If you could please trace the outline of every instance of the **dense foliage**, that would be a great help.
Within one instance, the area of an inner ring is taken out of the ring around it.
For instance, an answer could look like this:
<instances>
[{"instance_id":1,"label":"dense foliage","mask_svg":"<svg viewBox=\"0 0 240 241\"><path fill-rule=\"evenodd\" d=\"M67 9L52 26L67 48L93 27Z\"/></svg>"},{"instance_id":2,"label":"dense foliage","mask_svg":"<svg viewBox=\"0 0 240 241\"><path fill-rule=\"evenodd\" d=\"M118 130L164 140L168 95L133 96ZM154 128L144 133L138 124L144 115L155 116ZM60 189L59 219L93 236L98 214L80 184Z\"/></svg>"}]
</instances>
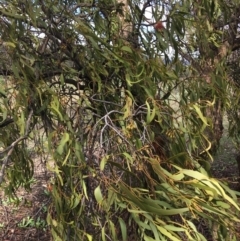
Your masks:
<instances>
[{"instance_id":1,"label":"dense foliage","mask_svg":"<svg viewBox=\"0 0 240 241\"><path fill-rule=\"evenodd\" d=\"M92 1L10 0L0 3L1 66L0 105L1 163L0 182L7 195L13 195L19 186L29 187L29 180L32 176L36 156L46 160L46 165L53 174L51 191L52 203L49 207L47 220L55 240L208 240L207 231L213 240L236 240L234 226L239 220L236 214L239 209L235 192L231 190L223 183L210 177L208 171L211 160L210 150L216 147L222 132L221 114L229 105L234 86L227 67L230 53L239 48L238 28L240 9L238 1L205 0L163 1L118 1L110 0ZM199 227L202 222L208 228L205 233Z\"/></svg>"}]
</instances>

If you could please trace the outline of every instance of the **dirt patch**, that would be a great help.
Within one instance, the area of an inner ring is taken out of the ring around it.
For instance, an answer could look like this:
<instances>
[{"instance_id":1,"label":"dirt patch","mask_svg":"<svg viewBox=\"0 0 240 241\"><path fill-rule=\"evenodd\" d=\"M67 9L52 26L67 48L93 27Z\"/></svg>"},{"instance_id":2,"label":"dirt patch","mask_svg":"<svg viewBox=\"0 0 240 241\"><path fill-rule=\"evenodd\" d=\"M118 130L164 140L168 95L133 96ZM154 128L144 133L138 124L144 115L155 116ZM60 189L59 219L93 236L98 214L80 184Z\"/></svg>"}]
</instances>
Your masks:
<instances>
[{"instance_id":1,"label":"dirt patch","mask_svg":"<svg viewBox=\"0 0 240 241\"><path fill-rule=\"evenodd\" d=\"M239 185L238 178L239 180L238 166L236 160L237 151L231 139L228 135L228 122L225 116L224 121L224 131L223 136L221 140L219 149L217 153L214 157L214 161L212 165L212 169L211 169L213 177L214 177L222 181L227 183L231 188L235 190L239 190Z\"/></svg>"},{"instance_id":2,"label":"dirt patch","mask_svg":"<svg viewBox=\"0 0 240 241\"><path fill-rule=\"evenodd\" d=\"M51 201L50 197L47 192L47 183L49 182L50 176L48 172L46 171L45 164L40 161L36 159L35 162L35 169L34 176L32 182L31 189L28 193L22 189L18 190L17 195L19 198L19 200L11 199L5 196L3 192L0 193L0 240L5 241L52 241L51 236L46 222L47 208Z\"/></svg>"}]
</instances>

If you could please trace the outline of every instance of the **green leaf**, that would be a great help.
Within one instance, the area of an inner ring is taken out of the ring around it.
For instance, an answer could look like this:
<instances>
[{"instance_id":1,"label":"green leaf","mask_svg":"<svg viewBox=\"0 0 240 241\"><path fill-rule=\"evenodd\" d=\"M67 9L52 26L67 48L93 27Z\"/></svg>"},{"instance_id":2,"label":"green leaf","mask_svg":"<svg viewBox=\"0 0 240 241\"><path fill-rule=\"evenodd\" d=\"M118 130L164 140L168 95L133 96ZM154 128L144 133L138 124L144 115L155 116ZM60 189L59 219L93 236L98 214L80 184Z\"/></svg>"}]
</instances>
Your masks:
<instances>
[{"instance_id":1,"label":"green leaf","mask_svg":"<svg viewBox=\"0 0 240 241\"><path fill-rule=\"evenodd\" d=\"M51 103L51 108L59 117L62 122L63 118L63 117L60 111L60 105L59 101L56 96L53 96Z\"/></svg>"},{"instance_id":2,"label":"green leaf","mask_svg":"<svg viewBox=\"0 0 240 241\"><path fill-rule=\"evenodd\" d=\"M103 200L102 191L101 193L100 184L96 189L95 187L94 194L94 195L99 205L100 204L101 205Z\"/></svg>"},{"instance_id":3,"label":"green leaf","mask_svg":"<svg viewBox=\"0 0 240 241\"><path fill-rule=\"evenodd\" d=\"M16 48L16 44L12 42L4 42L3 45L9 47Z\"/></svg>"},{"instance_id":4,"label":"green leaf","mask_svg":"<svg viewBox=\"0 0 240 241\"><path fill-rule=\"evenodd\" d=\"M153 121L154 117L155 117L156 111L155 107L153 107L152 112L149 104L146 100L147 112L146 123L149 124Z\"/></svg>"},{"instance_id":5,"label":"green leaf","mask_svg":"<svg viewBox=\"0 0 240 241\"><path fill-rule=\"evenodd\" d=\"M121 230L122 238L121 240L126 241L127 241L127 228L125 223L123 219L119 217L118 219L119 221Z\"/></svg>"},{"instance_id":6,"label":"green leaf","mask_svg":"<svg viewBox=\"0 0 240 241\"><path fill-rule=\"evenodd\" d=\"M154 235L155 240L157 241L161 241L163 239L160 239L160 236L157 230L156 225L154 225L151 221L149 225L150 226L152 231Z\"/></svg>"},{"instance_id":7,"label":"green leaf","mask_svg":"<svg viewBox=\"0 0 240 241\"><path fill-rule=\"evenodd\" d=\"M87 188L84 180L82 180L82 184L84 195L86 196L87 200L89 199L88 196L87 192Z\"/></svg>"},{"instance_id":8,"label":"green leaf","mask_svg":"<svg viewBox=\"0 0 240 241\"><path fill-rule=\"evenodd\" d=\"M179 232L183 232L186 230L183 228L177 227L173 225L166 225L164 226L163 226L166 230Z\"/></svg>"},{"instance_id":9,"label":"green leaf","mask_svg":"<svg viewBox=\"0 0 240 241\"><path fill-rule=\"evenodd\" d=\"M63 135L58 147L57 148L57 152L61 155L62 155L64 150L64 146L65 146L68 141L69 143L69 135L66 131Z\"/></svg>"},{"instance_id":10,"label":"green leaf","mask_svg":"<svg viewBox=\"0 0 240 241\"><path fill-rule=\"evenodd\" d=\"M229 209L231 206L230 205L226 203L221 201L217 201L216 204L221 207L225 209Z\"/></svg>"},{"instance_id":11,"label":"green leaf","mask_svg":"<svg viewBox=\"0 0 240 241\"><path fill-rule=\"evenodd\" d=\"M100 170L103 171L108 160L110 156L109 155L105 155L101 160L100 165Z\"/></svg>"},{"instance_id":12,"label":"green leaf","mask_svg":"<svg viewBox=\"0 0 240 241\"><path fill-rule=\"evenodd\" d=\"M176 241L182 241L174 236L164 228L160 226L157 226L157 228L160 232L171 240Z\"/></svg>"},{"instance_id":13,"label":"green leaf","mask_svg":"<svg viewBox=\"0 0 240 241\"><path fill-rule=\"evenodd\" d=\"M109 224L112 236L113 240L116 241L117 241L116 234L116 229L114 223L110 220L109 219Z\"/></svg>"},{"instance_id":14,"label":"green leaf","mask_svg":"<svg viewBox=\"0 0 240 241\"><path fill-rule=\"evenodd\" d=\"M144 240L147 241L155 241L155 239L151 238L153 237L147 236L145 233L144 236Z\"/></svg>"},{"instance_id":15,"label":"green leaf","mask_svg":"<svg viewBox=\"0 0 240 241\"><path fill-rule=\"evenodd\" d=\"M62 165L63 167L66 163L70 155L71 151L69 148L66 156L63 161Z\"/></svg>"},{"instance_id":16,"label":"green leaf","mask_svg":"<svg viewBox=\"0 0 240 241\"><path fill-rule=\"evenodd\" d=\"M203 115L198 105L196 104L194 104L193 107L197 113L198 115L198 116L206 126L210 126L209 125L207 122L207 118L203 116Z\"/></svg>"},{"instance_id":17,"label":"green leaf","mask_svg":"<svg viewBox=\"0 0 240 241\"><path fill-rule=\"evenodd\" d=\"M103 226L101 230L101 236L103 241L107 241L106 240L105 227Z\"/></svg>"},{"instance_id":18,"label":"green leaf","mask_svg":"<svg viewBox=\"0 0 240 241\"><path fill-rule=\"evenodd\" d=\"M132 49L128 46L124 46L120 49L126 52L132 53Z\"/></svg>"}]
</instances>

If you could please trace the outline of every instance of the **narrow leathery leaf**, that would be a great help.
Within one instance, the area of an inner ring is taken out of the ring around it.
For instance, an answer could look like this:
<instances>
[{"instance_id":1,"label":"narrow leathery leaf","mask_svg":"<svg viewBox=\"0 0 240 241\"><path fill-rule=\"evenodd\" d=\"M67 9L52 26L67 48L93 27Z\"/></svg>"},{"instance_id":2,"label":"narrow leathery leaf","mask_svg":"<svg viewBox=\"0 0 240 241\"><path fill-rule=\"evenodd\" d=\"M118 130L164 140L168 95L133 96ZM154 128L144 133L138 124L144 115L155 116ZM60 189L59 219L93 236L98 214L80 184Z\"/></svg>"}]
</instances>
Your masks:
<instances>
[{"instance_id":1,"label":"narrow leathery leaf","mask_svg":"<svg viewBox=\"0 0 240 241\"><path fill-rule=\"evenodd\" d=\"M155 159L150 158L149 160L151 161L151 164L155 173L158 175L159 179L163 180L165 183L166 179L166 176L158 161Z\"/></svg>"},{"instance_id":2,"label":"narrow leathery leaf","mask_svg":"<svg viewBox=\"0 0 240 241\"><path fill-rule=\"evenodd\" d=\"M144 236L144 240L147 241L155 241L155 239L151 238L153 237L147 236L145 233Z\"/></svg>"},{"instance_id":3,"label":"narrow leathery leaf","mask_svg":"<svg viewBox=\"0 0 240 241\"><path fill-rule=\"evenodd\" d=\"M174 215L181 214L185 212L188 212L189 210L189 208L185 208L173 209L165 210L167 209L161 209L157 207L148 207L144 204L142 204L143 210L145 210L149 212L159 214L157 215L169 216Z\"/></svg>"},{"instance_id":4,"label":"narrow leathery leaf","mask_svg":"<svg viewBox=\"0 0 240 241\"><path fill-rule=\"evenodd\" d=\"M215 186L217 190L219 190L220 195L226 200L230 203L238 210L240 210L239 206L232 198L228 196L220 185L218 181L214 179L211 179L212 182L214 186L214 188Z\"/></svg>"},{"instance_id":5,"label":"narrow leathery leaf","mask_svg":"<svg viewBox=\"0 0 240 241\"><path fill-rule=\"evenodd\" d=\"M58 234L55 230L54 227L51 231L53 236L53 239L56 241L63 241L63 240Z\"/></svg>"},{"instance_id":6,"label":"narrow leathery leaf","mask_svg":"<svg viewBox=\"0 0 240 241\"><path fill-rule=\"evenodd\" d=\"M190 170L182 170L183 174L184 174L197 179L214 189L216 190L219 195L220 195L234 206L239 210L239 207L233 199L228 196L222 188L217 181L202 174L196 171Z\"/></svg>"},{"instance_id":7,"label":"narrow leathery leaf","mask_svg":"<svg viewBox=\"0 0 240 241\"><path fill-rule=\"evenodd\" d=\"M209 205L205 203L201 203L201 207L202 209L207 211L211 213L213 213L217 215L225 215L226 217L227 213L225 210L221 209L217 208L219 207L214 207Z\"/></svg>"},{"instance_id":8,"label":"narrow leathery leaf","mask_svg":"<svg viewBox=\"0 0 240 241\"><path fill-rule=\"evenodd\" d=\"M128 46L125 46L121 47L121 49L122 50L126 52L132 53L132 49Z\"/></svg>"},{"instance_id":9,"label":"narrow leathery leaf","mask_svg":"<svg viewBox=\"0 0 240 241\"><path fill-rule=\"evenodd\" d=\"M199 117L206 126L209 126L209 123L208 125L206 117L204 117L202 112L197 104L194 104L193 107L197 113Z\"/></svg>"},{"instance_id":10,"label":"narrow leathery leaf","mask_svg":"<svg viewBox=\"0 0 240 241\"><path fill-rule=\"evenodd\" d=\"M161 226L165 226L166 224L166 222L165 222L161 219L157 217L155 219L156 223L157 223Z\"/></svg>"},{"instance_id":11,"label":"narrow leathery leaf","mask_svg":"<svg viewBox=\"0 0 240 241\"><path fill-rule=\"evenodd\" d=\"M163 226L166 230L180 232L185 232L185 229L183 228L177 227L173 225L166 225L164 226Z\"/></svg>"},{"instance_id":12,"label":"narrow leathery leaf","mask_svg":"<svg viewBox=\"0 0 240 241\"><path fill-rule=\"evenodd\" d=\"M112 236L113 240L116 241L117 241L116 235L117 237L116 233L116 229L114 223L110 220L109 219L109 224Z\"/></svg>"},{"instance_id":13,"label":"narrow leathery leaf","mask_svg":"<svg viewBox=\"0 0 240 241\"><path fill-rule=\"evenodd\" d=\"M167 230L164 228L160 226L157 226L157 228L160 232L171 240L176 241L181 241L181 240L174 236Z\"/></svg>"},{"instance_id":14,"label":"narrow leathery leaf","mask_svg":"<svg viewBox=\"0 0 240 241\"><path fill-rule=\"evenodd\" d=\"M123 189L125 194L124 197L126 200L129 200L134 203L140 208L144 211L161 215L165 216L166 215L172 215L181 214L189 211L189 208L185 207L187 208L171 209L161 209L159 205L156 202L154 205L154 202L149 202L149 200L145 198L135 196L135 195L130 192L127 188L123 188L123 186L121 186Z\"/></svg>"},{"instance_id":15,"label":"narrow leathery leaf","mask_svg":"<svg viewBox=\"0 0 240 241\"><path fill-rule=\"evenodd\" d=\"M176 194L179 192L173 188L172 185L171 185L167 183L162 183L161 186L165 188L164 189L168 190L170 193Z\"/></svg>"},{"instance_id":16,"label":"narrow leathery leaf","mask_svg":"<svg viewBox=\"0 0 240 241\"><path fill-rule=\"evenodd\" d=\"M88 241L92 241L93 239L92 235L91 235L87 233L86 235L88 240Z\"/></svg>"},{"instance_id":17,"label":"narrow leathery leaf","mask_svg":"<svg viewBox=\"0 0 240 241\"><path fill-rule=\"evenodd\" d=\"M178 78L174 72L170 71L166 72L166 74L170 79L175 80Z\"/></svg>"},{"instance_id":18,"label":"narrow leathery leaf","mask_svg":"<svg viewBox=\"0 0 240 241\"><path fill-rule=\"evenodd\" d=\"M127 162L128 170L131 171L131 165L130 164L133 164L133 158L126 152L124 152L123 155L127 158ZM130 163L129 162L130 160Z\"/></svg>"},{"instance_id":19,"label":"narrow leathery leaf","mask_svg":"<svg viewBox=\"0 0 240 241\"><path fill-rule=\"evenodd\" d=\"M158 200L154 200L154 202L160 205L165 208L172 209L173 207L167 202Z\"/></svg>"},{"instance_id":20,"label":"narrow leathery leaf","mask_svg":"<svg viewBox=\"0 0 240 241\"><path fill-rule=\"evenodd\" d=\"M66 163L70 155L71 151L69 148L66 156L64 159L64 160L62 164L64 166Z\"/></svg>"},{"instance_id":21,"label":"narrow leathery leaf","mask_svg":"<svg viewBox=\"0 0 240 241\"><path fill-rule=\"evenodd\" d=\"M61 174L62 172L59 168L59 166L55 165L53 169L52 170L56 175L61 184L62 186L63 184L63 180Z\"/></svg>"},{"instance_id":22,"label":"narrow leathery leaf","mask_svg":"<svg viewBox=\"0 0 240 241\"><path fill-rule=\"evenodd\" d=\"M108 195L106 204L108 207L109 208L110 208L112 204L113 204L116 199L116 194L113 190L109 189L108 191Z\"/></svg>"},{"instance_id":23,"label":"narrow leathery leaf","mask_svg":"<svg viewBox=\"0 0 240 241\"><path fill-rule=\"evenodd\" d=\"M158 164L159 167L165 175L172 179L176 181L179 181L183 179L184 178L184 174L180 172L179 172L176 174L172 174L165 169L163 168ZM155 166L156 168L156 165Z\"/></svg>"},{"instance_id":24,"label":"narrow leathery leaf","mask_svg":"<svg viewBox=\"0 0 240 241\"><path fill-rule=\"evenodd\" d=\"M76 208L80 202L82 198L82 195L80 194L75 194L73 197L73 202L71 208L72 206L72 209Z\"/></svg>"},{"instance_id":25,"label":"narrow leathery leaf","mask_svg":"<svg viewBox=\"0 0 240 241\"><path fill-rule=\"evenodd\" d=\"M101 191L100 187L99 185L96 189L95 187L94 194L94 195L98 203L101 204L103 200L102 192Z\"/></svg>"},{"instance_id":26,"label":"narrow leathery leaf","mask_svg":"<svg viewBox=\"0 0 240 241\"><path fill-rule=\"evenodd\" d=\"M147 101L146 102L146 103L148 111L147 112L146 123L149 124L153 121L154 117L155 117L156 111L155 107L153 107L152 112L149 105Z\"/></svg>"},{"instance_id":27,"label":"narrow leathery leaf","mask_svg":"<svg viewBox=\"0 0 240 241\"><path fill-rule=\"evenodd\" d=\"M55 204L55 208L57 213L60 213L62 208L62 201L55 187L53 187L52 192L53 198L54 196Z\"/></svg>"},{"instance_id":28,"label":"narrow leathery leaf","mask_svg":"<svg viewBox=\"0 0 240 241\"><path fill-rule=\"evenodd\" d=\"M151 228L149 224L145 222L143 222L140 220L138 215L134 215L134 213L132 216L135 222L142 228L147 230L151 230Z\"/></svg>"},{"instance_id":29,"label":"narrow leathery leaf","mask_svg":"<svg viewBox=\"0 0 240 241\"><path fill-rule=\"evenodd\" d=\"M133 84L130 76L129 73L126 73L126 80L129 87L131 87Z\"/></svg>"},{"instance_id":30,"label":"narrow leathery leaf","mask_svg":"<svg viewBox=\"0 0 240 241\"><path fill-rule=\"evenodd\" d=\"M125 223L123 219L119 217L118 219L119 221L121 230L122 238L121 240L126 241L127 241L127 228Z\"/></svg>"},{"instance_id":31,"label":"narrow leathery leaf","mask_svg":"<svg viewBox=\"0 0 240 241\"><path fill-rule=\"evenodd\" d=\"M207 148L204 149L200 154L207 152L207 154L210 149L211 149L212 145L212 144L205 135L202 134L202 136L206 141L208 145ZM212 157L210 156L212 155L207 155L210 157L211 161L213 161Z\"/></svg>"},{"instance_id":32,"label":"narrow leathery leaf","mask_svg":"<svg viewBox=\"0 0 240 241\"><path fill-rule=\"evenodd\" d=\"M180 173L181 172L186 175L198 180L209 180L209 177L208 177L201 173L197 171L191 170L181 169Z\"/></svg>"},{"instance_id":33,"label":"narrow leathery leaf","mask_svg":"<svg viewBox=\"0 0 240 241\"><path fill-rule=\"evenodd\" d=\"M154 235L155 240L157 241L161 241L159 235L158 231L157 230L156 225L154 225L151 221L150 224L149 224Z\"/></svg>"},{"instance_id":34,"label":"narrow leathery leaf","mask_svg":"<svg viewBox=\"0 0 240 241\"><path fill-rule=\"evenodd\" d=\"M58 225L57 221L54 219L52 219L52 225L55 227L59 226Z\"/></svg>"},{"instance_id":35,"label":"narrow leathery leaf","mask_svg":"<svg viewBox=\"0 0 240 241\"><path fill-rule=\"evenodd\" d=\"M191 229L195 232L197 232L196 226L190 221L188 220L186 220Z\"/></svg>"},{"instance_id":36,"label":"narrow leathery leaf","mask_svg":"<svg viewBox=\"0 0 240 241\"><path fill-rule=\"evenodd\" d=\"M196 233L196 235L200 238L197 240L202 241L207 241L207 239L199 232Z\"/></svg>"},{"instance_id":37,"label":"narrow leathery leaf","mask_svg":"<svg viewBox=\"0 0 240 241\"><path fill-rule=\"evenodd\" d=\"M123 109L124 109L124 113L123 120L124 120L132 115L132 107L133 103L131 98L128 96L126 96L126 103Z\"/></svg>"},{"instance_id":38,"label":"narrow leathery leaf","mask_svg":"<svg viewBox=\"0 0 240 241\"><path fill-rule=\"evenodd\" d=\"M133 157L128 154L127 152L123 152L123 155L129 160L132 165L133 163Z\"/></svg>"},{"instance_id":39,"label":"narrow leathery leaf","mask_svg":"<svg viewBox=\"0 0 240 241\"><path fill-rule=\"evenodd\" d=\"M127 208L128 212L136 214L140 214L149 213L142 210L130 209L128 207L128 210Z\"/></svg>"},{"instance_id":40,"label":"narrow leathery leaf","mask_svg":"<svg viewBox=\"0 0 240 241\"><path fill-rule=\"evenodd\" d=\"M88 201L89 198L88 197L86 184L84 180L82 180L82 186L84 194Z\"/></svg>"},{"instance_id":41,"label":"narrow leathery leaf","mask_svg":"<svg viewBox=\"0 0 240 241\"><path fill-rule=\"evenodd\" d=\"M188 183L196 187L205 191L206 191L206 192L209 196L210 197L213 199L213 198L217 198L218 195L216 190L215 189L203 184L203 183L197 180L192 180L188 182L189 181L187 181L183 183Z\"/></svg>"},{"instance_id":42,"label":"narrow leathery leaf","mask_svg":"<svg viewBox=\"0 0 240 241\"><path fill-rule=\"evenodd\" d=\"M140 78L142 74L143 74L145 70L144 66L141 62L137 64L139 65L137 66L139 71L139 68L141 68L138 74L134 76L135 78L141 80ZM140 82L138 81L134 83Z\"/></svg>"},{"instance_id":43,"label":"narrow leathery leaf","mask_svg":"<svg viewBox=\"0 0 240 241\"><path fill-rule=\"evenodd\" d=\"M57 148L57 152L61 155L63 153L64 149L64 147L69 140L69 135L66 131L63 135L58 147Z\"/></svg>"},{"instance_id":44,"label":"narrow leathery leaf","mask_svg":"<svg viewBox=\"0 0 240 241\"><path fill-rule=\"evenodd\" d=\"M183 173L176 173L178 174L174 174L169 177L171 178L175 181L181 181L184 177Z\"/></svg>"},{"instance_id":45,"label":"narrow leathery leaf","mask_svg":"<svg viewBox=\"0 0 240 241\"><path fill-rule=\"evenodd\" d=\"M108 160L110 156L108 155L106 155L101 159L100 164L100 170L103 171Z\"/></svg>"},{"instance_id":46,"label":"narrow leathery leaf","mask_svg":"<svg viewBox=\"0 0 240 241\"><path fill-rule=\"evenodd\" d=\"M12 47L12 48L16 48L16 44L12 42L3 42L3 46Z\"/></svg>"},{"instance_id":47,"label":"narrow leathery leaf","mask_svg":"<svg viewBox=\"0 0 240 241\"><path fill-rule=\"evenodd\" d=\"M186 229L185 233L188 238L188 240L195 241L195 237L194 237L190 234L194 234L193 233L191 229L189 231ZM189 229L189 228L188 227L188 229Z\"/></svg>"},{"instance_id":48,"label":"narrow leathery leaf","mask_svg":"<svg viewBox=\"0 0 240 241\"><path fill-rule=\"evenodd\" d=\"M230 194L234 201L235 200L236 202L237 198L236 194L240 195L240 193L236 191L232 190L227 186L221 182L220 184L223 188L224 190Z\"/></svg>"},{"instance_id":49,"label":"narrow leathery leaf","mask_svg":"<svg viewBox=\"0 0 240 241\"><path fill-rule=\"evenodd\" d=\"M65 82L63 74L62 75L61 73L60 78L61 85L64 85L64 81Z\"/></svg>"},{"instance_id":50,"label":"narrow leathery leaf","mask_svg":"<svg viewBox=\"0 0 240 241\"><path fill-rule=\"evenodd\" d=\"M75 142L75 146L74 151L75 149L75 154L79 161L82 162L84 161L84 156L82 152L82 148L79 142Z\"/></svg>"},{"instance_id":51,"label":"narrow leathery leaf","mask_svg":"<svg viewBox=\"0 0 240 241\"><path fill-rule=\"evenodd\" d=\"M141 214L146 218L146 222L147 220L153 222L154 222L154 219L153 218L150 214L146 213Z\"/></svg>"},{"instance_id":52,"label":"narrow leathery leaf","mask_svg":"<svg viewBox=\"0 0 240 241\"><path fill-rule=\"evenodd\" d=\"M63 117L60 111L60 105L59 101L55 95L52 99L51 105L51 109L58 115L61 121L63 120Z\"/></svg>"},{"instance_id":53,"label":"narrow leathery leaf","mask_svg":"<svg viewBox=\"0 0 240 241\"><path fill-rule=\"evenodd\" d=\"M101 230L101 237L103 241L106 241L105 226L103 226Z\"/></svg>"},{"instance_id":54,"label":"narrow leathery leaf","mask_svg":"<svg viewBox=\"0 0 240 241\"><path fill-rule=\"evenodd\" d=\"M219 207L220 206L225 209L229 209L230 207L230 205L221 201L216 201L216 203Z\"/></svg>"}]
</instances>

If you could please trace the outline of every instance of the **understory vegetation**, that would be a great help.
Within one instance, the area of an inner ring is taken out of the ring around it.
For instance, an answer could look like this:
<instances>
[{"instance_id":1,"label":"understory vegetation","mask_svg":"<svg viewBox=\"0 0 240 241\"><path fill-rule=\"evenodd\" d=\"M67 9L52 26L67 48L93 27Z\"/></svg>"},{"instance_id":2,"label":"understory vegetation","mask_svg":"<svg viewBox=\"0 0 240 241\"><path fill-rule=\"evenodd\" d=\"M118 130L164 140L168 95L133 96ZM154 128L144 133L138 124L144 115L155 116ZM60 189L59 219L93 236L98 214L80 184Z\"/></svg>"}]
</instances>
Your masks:
<instances>
[{"instance_id":1,"label":"understory vegetation","mask_svg":"<svg viewBox=\"0 0 240 241\"><path fill-rule=\"evenodd\" d=\"M229 132L238 153L239 143L239 59L240 37L239 33L240 13L239 1L229 0L170 1L112 0L87 1L75 0L32 0L0 2L0 73L1 77L0 92L0 183L6 197L18 199L17 191L22 188L31 192L34 171L40 159L50 176L47 186L48 201L46 207L46 219L33 219L29 216L20 222L21 227L39 225L42 229L49 227L53 240L59 241L88 240L134 241L171 240L175 241L190 240L218 240L231 241L238 240L239 207L237 198L240 193L228 186L225 181L212 176L211 165L223 134L223 117L226 112L229 123ZM205 231L199 227L204 223Z\"/></svg>"}]
</instances>

